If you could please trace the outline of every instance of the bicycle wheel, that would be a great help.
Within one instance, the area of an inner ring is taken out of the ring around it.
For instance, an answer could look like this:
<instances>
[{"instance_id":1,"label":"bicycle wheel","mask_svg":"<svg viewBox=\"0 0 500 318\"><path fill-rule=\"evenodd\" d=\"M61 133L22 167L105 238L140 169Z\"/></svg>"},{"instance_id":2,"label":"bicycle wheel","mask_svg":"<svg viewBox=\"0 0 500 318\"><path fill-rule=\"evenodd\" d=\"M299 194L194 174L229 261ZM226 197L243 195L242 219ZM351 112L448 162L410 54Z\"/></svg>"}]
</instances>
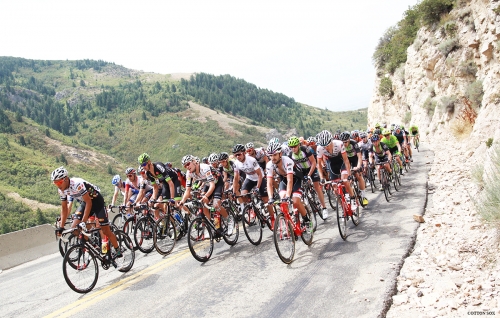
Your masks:
<instances>
[{"instance_id":1,"label":"bicycle wheel","mask_svg":"<svg viewBox=\"0 0 500 318\"><path fill-rule=\"evenodd\" d=\"M393 175L392 182L396 191L398 191L398 177L399 179L401 169L398 163L394 161L392 165Z\"/></svg>"},{"instance_id":2,"label":"bicycle wheel","mask_svg":"<svg viewBox=\"0 0 500 318\"><path fill-rule=\"evenodd\" d=\"M122 230L124 225L127 220L126 216L124 214L120 213L114 217L112 221L112 223L117 229Z\"/></svg>"},{"instance_id":3,"label":"bicycle wheel","mask_svg":"<svg viewBox=\"0 0 500 318\"><path fill-rule=\"evenodd\" d=\"M228 214L228 219L223 219L225 218L221 217L221 225L224 232L223 238L226 243L231 246L235 245L237 243L239 236L239 224L240 223L236 222L235 215L230 210L226 210ZM229 221L233 223L233 230L231 234L232 235L227 235L228 223Z\"/></svg>"},{"instance_id":4,"label":"bicycle wheel","mask_svg":"<svg viewBox=\"0 0 500 318\"><path fill-rule=\"evenodd\" d=\"M155 225L153 219L149 217L141 217L137 222L134 231L134 239L137 247L141 252L145 253L149 253L153 251L155 247L153 240L153 236Z\"/></svg>"},{"instance_id":5,"label":"bicycle wheel","mask_svg":"<svg viewBox=\"0 0 500 318\"><path fill-rule=\"evenodd\" d=\"M134 238L134 231L136 223L135 221L135 217L130 217L132 218L127 219L125 223L124 224L122 231L128 236L130 237L134 247L134 251L138 249Z\"/></svg>"},{"instance_id":6,"label":"bicycle wheel","mask_svg":"<svg viewBox=\"0 0 500 318\"><path fill-rule=\"evenodd\" d=\"M331 183L328 187L327 191L327 195L328 197L329 203L332 209L335 210L336 208L336 196L334 192L333 191L333 186Z\"/></svg>"},{"instance_id":7,"label":"bicycle wheel","mask_svg":"<svg viewBox=\"0 0 500 318\"><path fill-rule=\"evenodd\" d=\"M188 245L190 250L192 254L195 259L201 262L205 262L209 260L212 254L214 244L213 239L213 235L211 229L207 223L207 221L201 218L196 218L190 225L188 235Z\"/></svg>"},{"instance_id":8,"label":"bicycle wheel","mask_svg":"<svg viewBox=\"0 0 500 318\"><path fill-rule=\"evenodd\" d=\"M315 230L316 218L315 214L311 212L311 210L306 206L307 215L309 219L313 224L312 226L312 230L308 230L308 228L303 220L301 220L301 224L305 227L301 235L301 238L303 242L307 245L311 245L312 243L313 238L313 234Z\"/></svg>"},{"instance_id":9,"label":"bicycle wheel","mask_svg":"<svg viewBox=\"0 0 500 318\"><path fill-rule=\"evenodd\" d=\"M170 218L168 213L165 217L159 219L155 224L155 228L153 232L153 243L156 250L159 254L163 255L167 255L171 253L175 245L177 237L176 229L173 221L171 217Z\"/></svg>"},{"instance_id":10,"label":"bicycle wheel","mask_svg":"<svg viewBox=\"0 0 500 318\"><path fill-rule=\"evenodd\" d=\"M321 202L320 204L319 198L317 192L311 189L307 198L308 201L314 214L318 214L322 220L325 220L325 217L323 215L323 211L321 207ZM313 230L316 231L316 228Z\"/></svg>"},{"instance_id":11,"label":"bicycle wheel","mask_svg":"<svg viewBox=\"0 0 500 318\"><path fill-rule=\"evenodd\" d=\"M384 196L385 196L387 202L389 202L389 197L390 191L389 189L390 185L387 170L386 172L384 168L381 168L380 172L381 174L381 184L384 192Z\"/></svg>"},{"instance_id":12,"label":"bicycle wheel","mask_svg":"<svg viewBox=\"0 0 500 318\"><path fill-rule=\"evenodd\" d=\"M262 239L262 226L261 222L254 209L253 205L247 205L244 209L243 214L243 218L242 223L245 234L250 243L254 245L259 245Z\"/></svg>"},{"instance_id":13,"label":"bicycle wheel","mask_svg":"<svg viewBox=\"0 0 500 318\"><path fill-rule=\"evenodd\" d=\"M67 239L66 242L61 239L60 238L58 243L59 245L59 250L62 257L64 257L66 253L67 250L72 246L77 244L78 242L78 237L72 234L69 234Z\"/></svg>"},{"instance_id":14,"label":"bicycle wheel","mask_svg":"<svg viewBox=\"0 0 500 318\"><path fill-rule=\"evenodd\" d=\"M88 293L95 287L99 273L99 269L95 255L84 245L74 245L68 249L63 260L63 275L68 286L77 293Z\"/></svg>"},{"instance_id":15,"label":"bicycle wheel","mask_svg":"<svg viewBox=\"0 0 500 318\"><path fill-rule=\"evenodd\" d=\"M360 213L361 209L359 204L356 204L356 208L354 209L352 209L352 201L355 199L351 198L351 205L352 214L351 218L354 225L356 226L359 224L360 220Z\"/></svg>"},{"instance_id":16,"label":"bicycle wheel","mask_svg":"<svg viewBox=\"0 0 500 318\"><path fill-rule=\"evenodd\" d=\"M293 227L291 222L285 219L285 217L280 213L276 218L273 233L273 238L277 252L279 257L284 263L288 264L292 262L294 256L295 250L295 236L293 231Z\"/></svg>"},{"instance_id":17,"label":"bicycle wheel","mask_svg":"<svg viewBox=\"0 0 500 318\"><path fill-rule=\"evenodd\" d=\"M312 224L312 231L315 232L317 228L317 220L316 213L313 213L313 211L310 206L305 205L306 210L308 215L310 215L309 218L311 220Z\"/></svg>"},{"instance_id":18,"label":"bicycle wheel","mask_svg":"<svg viewBox=\"0 0 500 318\"><path fill-rule=\"evenodd\" d=\"M121 251L122 257L113 259L117 265L117 269L121 272L128 272L132 267L134 263L135 259L135 252L131 238L121 230L114 231L118 243L118 247ZM114 249L114 247L111 248Z\"/></svg>"},{"instance_id":19,"label":"bicycle wheel","mask_svg":"<svg viewBox=\"0 0 500 318\"><path fill-rule=\"evenodd\" d=\"M337 217L338 227L340 235L343 240L346 240L347 236L347 223L348 217L345 212L341 202L338 202L342 200L339 196L337 199L336 206Z\"/></svg>"}]
</instances>

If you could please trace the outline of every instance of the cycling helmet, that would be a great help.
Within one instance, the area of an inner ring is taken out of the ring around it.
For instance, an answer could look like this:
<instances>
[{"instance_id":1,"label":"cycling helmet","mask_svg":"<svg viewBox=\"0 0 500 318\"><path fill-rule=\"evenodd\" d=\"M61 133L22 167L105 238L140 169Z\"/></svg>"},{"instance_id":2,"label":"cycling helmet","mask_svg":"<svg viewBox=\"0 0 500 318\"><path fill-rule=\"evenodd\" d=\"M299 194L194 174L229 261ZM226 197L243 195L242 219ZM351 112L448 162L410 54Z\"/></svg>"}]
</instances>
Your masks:
<instances>
[{"instance_id":1,"label":"cycling helmet","mask_svg":"<svg viewBox=\"0 0 500 318\"><path fill-rule=\"evenodd\" d=\"M316 136L318 145L325 147L326 146L331 143L332 138L332 134L327 130L323 130Z\"/></svg>"},{"instance_id":2,"label":"cycling helmet","mask_svg":"<svg viewBox=\"0 0 500 318\"><path fill-rule=\"evenodd\" d=\"M373 142L380 140L379 139L379 135L377 134L375 134L369 139Z\"/></svg>"},{"instance_id":3,"label":"cycling helmet","mask_svg":"<svg viewBox=\"0 0 500 318\"><path fill-rule=\"evenodd\" d=\"M241 152L245 151L245 146L244 146L241 144L236 144L233 148L232 152L235 153Z\"/></svg>"},{"instance_id":4,"label":"cycling helmet","mask_svg":"<svg viewBox=\"0 0 500 318\"><path fill-rule=\"evenodd\" d=\"M279 143L279 138L275 137L276 138L272 138L269 140L269 144L274 143Z\"/></svg>"},{"instance_id":5,"label":"cycling helmet","mask_svg":"<svg viewBox=\"0 0 500 318\"><path fill-rule=\"evenodd\" d=\"M384 129L383 133L384 137L386 135L390 135L391 133L391 131L387 129Z\"/></svg>"},{"instance_id":6,"label":"cycling helmet","mask_svg":"<svg viewBox=\"0 0 500 318\"><path fill-rule=\"evenodd\" d=\"M288 140L288 146L290 147L294 147L299 145L300 143L300 142L299 138L298 138L294 136L292 137Z\"/></svg>"},{"instance_id":7,"label":"cycling helmet","mask_svg":"<svg viewBox=\"0 0 500 318\"><path fill-rule=\"evenodd\" d=\"M193 160L197 163L199 164L200 162L200 158L195 156L193 156Z\"/></svg>"},{"instance_id":8,"label":"cycling helmet","mask_svg":"<svg viewBox=\"0 0 500 318\"><path fill-rule=\"evenodd\" d=\"M202 163L207 164L208 164L208 157L203 157L201 160Z\"/></svg>"},{"instance_id":9,"label":"cycling helmet","mask_svg":"<svg viewBox=\"0 0 500 318\"><path fill-rule=\"evenodd\" d=\"M171 162L165 162L164 165L169 168L172 168L173 167Z\"/></svg>"},{"instance_id":10,"label":"cycling helmet","mask_svg":"<svg viewBox=\"0 0 500 318\"><path fill-rule=\"evenodd\" d=\"M191 155L186 155L181 159L181 163L183 166L190 162L194 161L196 159Z\"/></svg>"},{"instance_id":11,"label":"cycling helmet","mask_svg":"<svg viewBox=\"0 0 500 318\"><path fill-rule=\"evenodd\" d=\"M367 137L367 134L365 132L361 132L359 135L360 139L361 137L362 139Z\"/></svg>"},{"instance_id":12,"label":"cycling helmet","mask_svg":"<svg viewBox=\"0 0 500 318\"><path fill-rule=\"evenodd\" d=\"M143 166L142 168L141 164L138 168L139 173L141 174L145 174L145 170Z\"/></svg>"},{"instance_id":13,"label":"cycling helmet","mask_svg":"<svg viewBox=\"0 0 500 318\"><path fill-rule=\"evenodd\" d=\"M359 137L359 135L358 131L353 131L351 134L351 138L355 139L355 138Z\"/></svg>"},{"instance_id":14,"label":"cycling helmet","mask_svg":"<svg viewBox=\"0 0 500 318\"><path fill-rule=\"evenodd\" d=\"M376 123L374 127L377 129L380 129L381 128L381 124L380 123Z\"/></svg>"},{"instance_id":15,"label":"cycling helmet","mask_svg":"<svg viewBox=\"0 0 500 318\"><path fill-rule=\"evenodd\" d=\"M227 152L221 152L219 155L219 161L226 160L230 157L229 156Z\"/></svg>"},{"instance_id":16,"label":"cycling helmet","mask_svg":"<svg viewBox=\"0 0 500 318\"><path fill-rule=\"evenodd\" d=\"M66 169L62 166L54 170L51 174L51 181L53 181L61 179L68 176L68 173Z\"/></svg>"},{"instance_id":17,"label":"cycling helmet","mask_svg":"<svg viewBox=\"0 0 500 318\"><path fill-rule=\"evenodd\" d=\"M115 175L112 179L112 184L116 186L118 185L121 180L121 179L119 175Z\"/></svg>"},{"instance_id":18,"label":"cycling helmet","mask_svg":"<svg viewBox=\"0 0 500 318\"><path fill-rule=\"evenodd\" d=\"M138 163L141 164L145 163L150 160L150 156L146 153L141 154L138 158Z\"/></svg>"},{"instance_id":19,"label":"cycling helmet","mask_svg":"<svg viewBox=\"0 0 500 318\"><path fill-rule=\"evenodd\" d=\"M341 133L339 137L341 141L348 141L350 138L350 133L346 131L342 133Z\"/></svg>"},{"instance_id":20,"label":"cycling helmet","mask_svg":"<svg viewBox=\"0 0 500 318\"><path fill-rule=\"evenodd\" d=\"M136 172L136 170L134 168L130 167L129 167L125 170L125 174L127 175L131 174L135 174Z\"/></svg>"},{"instance_id":21,"label":"cycling helmet","mask_svg":"<svg viewBox=\"0 0 500 318\"><path fill-rule=\"evenodd\" d=\"M276 153L280 153L282 150L282 145L278 142L273 142L269 144L267 148L267 154L271 155Z\"/></svg>"},{"instance_id":22,"label":"cycling helmet","mask_svg":"<svg viewBox=\"0 0 500 318\"><path fill-rule=\"evenodd\" d=\"M397 124L392 123L394 124L391 124L391 129L395 129L396 125Z\"/></svg>"},{"instance_id":23,"label":"cycling helmet","mask_svg":"<svg viewBox=\"0 0 500 318\"><path fill-rule=\"evenodd\" d=\"M316 144L317 140L316 137L312 136L308 138L307 141L309 144L314 144L312 145Z\"/></svg>"},{"instance_id":24,"label":"cycling helmet","mask_svg":"<svg viewBox=\"0 0 500 318\"><path fill-rule=\"evenodd\" d=\"M375 135L379 135L382 134L381 129L375 129L374 132Z\"/></svg>"},{"instance_id":25,"label":"cycling helmet","mask_svg":"<svg viewBox=\"0 0 500 318\"><path fill-rule=\"evenodd\" d=\"M211 154L210 154L208 158L208 162L211 164L216 163L219 161L219 155L217 153L213 153Z\"/></svg>"},{"instance_id":26,"label":"cycling helmet","mask_svg":"<svg viewBox=\"0 0 500 318\"><path fill-rule=\"evenodd\" d=\"M252 142L248 142L245 146L245 150L252 149L254 148L254 144Z\"/></svg>"}]
</instances>

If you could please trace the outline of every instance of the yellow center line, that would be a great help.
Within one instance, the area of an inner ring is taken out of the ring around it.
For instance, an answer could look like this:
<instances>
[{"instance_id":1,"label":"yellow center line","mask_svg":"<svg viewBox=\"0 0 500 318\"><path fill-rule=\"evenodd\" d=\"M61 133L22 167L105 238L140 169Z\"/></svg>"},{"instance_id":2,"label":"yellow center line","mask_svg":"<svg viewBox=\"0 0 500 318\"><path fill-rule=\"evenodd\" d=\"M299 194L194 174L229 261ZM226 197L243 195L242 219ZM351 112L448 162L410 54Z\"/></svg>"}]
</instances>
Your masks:
<instances>
[{"instance_id":1,"label":"yellow center line","mask_svg":"<svg viewBox=\"0 0 500 318\"><path fill-rule=\"evenodd\" d=\"M76 313L104 299L109 297L126 288L173 264L174 264L184 259L190 255L190 250L188 249L177 254L176 255L149 267L141 271L123 279L99 291L87 296L64 307L46 316L46 318L53 317L67 317Z\"/></svg>"}]
</instances>

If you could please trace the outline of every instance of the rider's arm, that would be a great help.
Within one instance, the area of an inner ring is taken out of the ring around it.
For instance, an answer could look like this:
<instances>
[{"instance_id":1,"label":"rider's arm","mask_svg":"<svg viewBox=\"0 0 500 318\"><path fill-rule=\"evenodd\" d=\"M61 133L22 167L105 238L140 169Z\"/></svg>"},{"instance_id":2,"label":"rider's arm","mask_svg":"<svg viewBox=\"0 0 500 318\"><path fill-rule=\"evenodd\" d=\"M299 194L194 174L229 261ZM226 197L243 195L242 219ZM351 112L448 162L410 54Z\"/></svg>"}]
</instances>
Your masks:
<instances>
[{"instance_id":1,"label":"rider's arm","mask_svg":"<svg viewBox=\"0 0 500 318\"><path fill-rule=\"evenodd\" d=\"M82 194L82 199L85 203L85 207L84 214L82 218L82 221L85 222L87 221L90 215L90 213L92 209L92 199L89 194L88 192L83 195Z\"/></svg>"},{"instance_id":2,"label":"rider's arm","mask_svg":"<svg viewBox=\"0 0 500 318\"><path fill-rule=\"evenodd\" d=\"M112 198L111 205L115 205L116 200L119 192L120 192L119 188L116 186L115 185L115 190Z\"/></svg>"}]
</instances>

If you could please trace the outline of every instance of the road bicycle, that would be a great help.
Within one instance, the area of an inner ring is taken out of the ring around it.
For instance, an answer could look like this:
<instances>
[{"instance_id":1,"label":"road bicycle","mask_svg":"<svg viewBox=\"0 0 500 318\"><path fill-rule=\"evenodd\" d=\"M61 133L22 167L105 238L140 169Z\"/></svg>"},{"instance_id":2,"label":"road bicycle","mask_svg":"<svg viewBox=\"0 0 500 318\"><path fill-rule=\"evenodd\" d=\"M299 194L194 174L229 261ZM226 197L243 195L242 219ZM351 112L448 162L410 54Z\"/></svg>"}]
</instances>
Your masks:
<instances>
[{"instance_id":1,"label":"road bicycle","mask_svg":"<svg viewBox=\"0 0 500 318\"><path fill-rule=\"evenodd\" d=\"M346 241L347 235L347 223L350 218L356 227L360 221L360 205L355 202L356 198L349 197L347 200L348 194L345 187L343 183L344 181L340 179L336 179L331 181L326 182L325 185L331 184L335 196L335 200L337 219L339 233L342 239ZM354 202L355 210L352 209ZM353 178L352 176L349 176L349 180Z\"/></svg>"},{"instance_id":2,"label":"road bicycle","mask_svg":"<svg viewBox=\"0 0 500 318\"><path fill-rule=\"evenodd\" d=\"M415 150L416 148L418 153L419 151L419 136L417 135L416 134L413 138L413 144L415 148Z\"/></svg>"},{"instance_id":3,"label":"road bicycle","mask_svg":"<svg viewBox=\"0 0 500 318\"><path fill-rule=\"evenodd\" d=\"M242 225L246 236L250 243L254 245L260 245L262 238L263 229L266 225L272 231L272 226L270 216L267 209L269 203L264 203L258 193L250 192L243 195L237 196L235 198L243 197L250 198L250 202L246 204L242 214ZM273 205L274 210L276 217L276 210Z\"/></svg>"},{"instance_id":4,"label":"road bicycle","mask_svg":"<svg viewBox=\"0 0 500 318\"><path fill-rule=\"evenodd\" d=\"M198 191L192 191L192 196L190 204L197 211L196 216L189 226L187 239L189 248L194 258L201 262L205 262L209 260L212 254L214 245L214 240L220 242L221 238L229 245L231 246L236 244L239 236L239 225L236 221L232 211L226 210L229 218L225 219L219 215L221 214L212 207L203 204L200 199ZM228 220L233 222L233 230L231 234L227 234ZM210 212L210 218L206 217L203 211L204 206L208 208Z\"/></svg>"},{"instance_id":5,"label":"road bicycle","mask_svg":"<svg viewBox=\"0 0 500 318\"><path fill-rule=\"evenodd\" d=\"M389 162L382 162L380 163L376 163L377 166L380 166L379 170L378 170L380 174L380 178L379 180L387 202L389 202L389 197L392 193L391 192L391 187L390 183L392 179L391 180L392 177L390 176L388 171L386 170L384 165L388 163ZM392 175L394 175L394 171L393 170Z\"/></svg>"},{"instance_id":6,"label":"road bicycle","mask_svg":"<svg viewBox=\"0 0 500 318\"><path fill-rule=\"evenodd\" d=\"M123 230L124 225L128 218L132 216L130 212L126 210L131 208L124 205L120 205L118 206L110 206L107 208L108 212L108 216L111 212L114 213L119 213L113 218L112 223L118 229Z\"/></svg>"},{"instance_id":7,"label":"road bicycle","mask_svg":"<svg viewBox=\"0 0 500 318\"><path fill-rule=\"evenodd\" d=\"M303 192L302 199L306 208L310 210L312 213L313 230L316 231L317 227L317 221L316 214L319 215L322 220L326 219L323 214L323 210L320 203L318 195L314 187L313 181L309 179L308 181L303 181L302 184Z\"/></svg>"},{"instance_id":8,"label":"road bicycle","mask_svg":"<svg viewBox=\"0 0 500 318\"><path fill-rule=\"evenodd\" d=\"M401 173L402 169L396 159L396 156L399 156L399 154L394 154L391 161L392 177L391 181L392 181L394 188L397 192L398 191L400 190L398 189L401 184Z\"/></svg>"},{"instance_id":9,"label":"road bicycle","mask_svg":"<svg viewBox=\"0 0 500 318\"><path fill-rule=\"evenodd\" d=\"M375 169L374 165L369 163L369 162L364 160L362 166L362 170L363 176L365 180L365 184L369 184L371 188L372 193L374 193L376 188L375 180L376 182L375 173Z\"/></svg>"},{"instance_id":10,"label":"road bicycle","mask_svg":"<svg viewBox=\"0 0 500 318\"><path fill-rule=\"evenodd\" d=\"M154 225L153 232L153 243L154 247L159 254L163 255L167 255L171 253L175 246L177 239L177 233L181 231L181 229L176 228L175 222L178 220L173 216L179 211L175 208L173 200L166 200L164 201L151 201L152 204L165 203L167 204L167 211L164 213L160 213L160 216ZM151 212L147 214L151 216Z\"/></svg>"},{"instance_id":11,"label":"road bicycle","mask_svg":"<svg viewBox=\"0 0 500 318\"><path fill-rule=\"evenodd\" d=\"M63 274L66 282L71 289L78 293L88 293L94 288L97 282L99 274L99 267L97 261L101 261L101 267L106 270L113 266L121 272L128 272L133 266L135 259L135 254L131 239L122 231L114 229L114 231L122 257L116 257L116 251L112 251L110 241L108 244L106 253L102 253L102 242L99 235L100 227L95 227L83 232L80 228L73 228L63 231L63 235L78 232L76 244L68 248L63 260Z\"/></svg>"},{"instance_id":12,"label":"road bicycle","mask_svg":"<svg viewBox=\"0 0 500 318\"><path fill-rule=\"evenodd\" d=\"M300 236L305 244L308 245L312 244L313 236L313 232L312 225L308 226L302 225L304 222L300 220L301 218L297 209L293 209L292 202L288 199L282 199L279 205L280 208L276 216L276 220L274 225L273 236L274 243L279 257L284 263L288 264L292 262L295 254L295 241ZM307 211L310 221L312 216L310 211Z\"/></svg>"}]
</instances>

